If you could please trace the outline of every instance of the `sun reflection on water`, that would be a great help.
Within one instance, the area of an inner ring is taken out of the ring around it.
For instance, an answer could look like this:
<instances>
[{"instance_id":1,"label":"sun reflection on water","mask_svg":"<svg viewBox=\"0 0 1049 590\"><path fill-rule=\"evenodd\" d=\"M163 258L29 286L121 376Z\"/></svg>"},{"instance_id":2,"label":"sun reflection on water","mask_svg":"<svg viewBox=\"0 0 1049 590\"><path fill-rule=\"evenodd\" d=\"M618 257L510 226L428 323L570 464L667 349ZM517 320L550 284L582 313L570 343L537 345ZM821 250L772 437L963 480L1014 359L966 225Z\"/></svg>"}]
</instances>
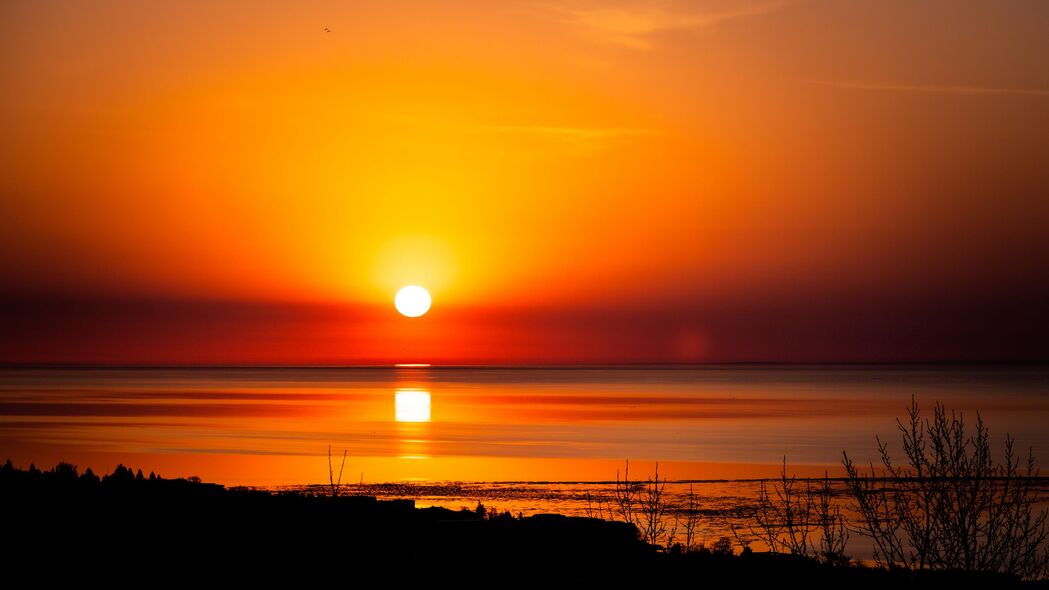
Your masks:
<instances>
[{"instance_id":1,"label":"sun reflection on water","mask_svg":"<svg viewBox=\"0 0 1049 590\"><path fill-rule=\"evenodd\" d=\"M395 421L397 425L399 452L399 459L429 459L428 447L429 425L431 421L431 395L428 391L413 389L398 389L395 394Z\"/></svg>"},{"instance_id":2,"label":"sun reflection on water","mask_svg":"<svg viewBox=\"0 0 1049 590\"><path fill-rule=\"evenodd\" d=\"M429 392L418 390L398 390L395 394L395 421L412 423L431 422L431 396Z\"/></svg>"}]
</instances>

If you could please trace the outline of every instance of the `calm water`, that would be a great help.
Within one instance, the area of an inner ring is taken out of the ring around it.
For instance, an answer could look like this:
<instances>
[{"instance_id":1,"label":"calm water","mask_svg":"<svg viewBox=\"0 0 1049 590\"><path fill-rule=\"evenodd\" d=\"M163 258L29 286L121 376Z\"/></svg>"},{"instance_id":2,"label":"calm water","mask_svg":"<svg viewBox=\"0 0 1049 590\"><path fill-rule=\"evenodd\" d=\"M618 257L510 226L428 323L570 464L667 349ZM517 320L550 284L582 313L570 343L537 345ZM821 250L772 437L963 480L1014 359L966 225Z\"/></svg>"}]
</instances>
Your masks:
<instances>
[{"instance_id":1,"label":"calm water","mask_svg":"<svg viewBox=\"0 0 1049 590\"><path fill-rule=\"evenodd\" d=\"M338 462L344 449L348 455L343 479L351 482L518 481L609 481L629 458L635 475L652 471L655 460L670 479L731 479L774 475L784 455L798 474L838 474L843 449L862 459L873 457L876 433L895 441L894 422L914 395L927 407L937 400L974 418L978 410L997 439L1010 431L1023 447L1033 446L1036 456L1049 460L1049 370L1042 368L757 367L705 367L662 369L472 369L400 368L301 369L9 369L0 371L0 459L49 466L61 459L104 471L121 462L169 476L191 476L233 485L277 486L327 482L329 444Z\"/></svg>"},{"instance_id":2,"label":"calm water","mask_svg":"<svg viewBox=\"0 0 1049 590\"><path fill-rule=\"evenodd\" d=\"M586 514L587 508L611 500L612 482L629 458L632 479L645 479L659 462L660 475L676 480L706 480L667 486L672 510L682 508L690 486L698 497L701 514L700 539L709 541L750 527L758 482L742 480L775 476L785 455L791 472L804 476L839 475L842 450L861 460L875 459L875 434L896 442L895 422L914 396L929 410L935 400L974 419L978 411L990 428L997 447L1007 431L1044 461L1049 458L1049 368L838 367L733 367L614 369L450 369L422 368L283 369L0 369L0 459L48 467L61 460L107 472L121 462L169 477L194 475L229 485L299 488L328 482L330 444L336 478L344 450L346 492L415 499L419 506L474 507L479 502L503 512ZM869 541L854 539L849 550L861 558L870 557Z\"/></svg>"}]
</instances>

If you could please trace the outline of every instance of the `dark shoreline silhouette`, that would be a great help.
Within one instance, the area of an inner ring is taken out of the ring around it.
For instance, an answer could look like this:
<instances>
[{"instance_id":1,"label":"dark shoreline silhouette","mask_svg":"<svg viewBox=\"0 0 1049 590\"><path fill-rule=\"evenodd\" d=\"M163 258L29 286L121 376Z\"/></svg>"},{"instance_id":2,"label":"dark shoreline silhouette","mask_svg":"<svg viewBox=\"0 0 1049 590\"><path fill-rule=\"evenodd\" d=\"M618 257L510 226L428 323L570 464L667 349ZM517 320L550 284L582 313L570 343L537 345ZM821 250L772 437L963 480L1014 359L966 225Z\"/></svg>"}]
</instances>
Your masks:
<instances>
[{"instance_id":1,"label":"dark shoreline silhouette","mask_svg":"<svg viewBox=\"0 0 1049 590\"><path fill-rule=\"evenodd\" d=\"M873 588L1048 587L1043 583L1023 583L1009 576L952 572L889 571L865 567L827 565L796 556L758 553L736 555L709 549L688 553L662 551L641 541L634 526L620 522L547 514L525 517L488 513L480 504L476 510L418 509L411 500L379 500L370 496L329 496L241 489L183 479L166 479L122 466L102 477L63 463L50 470L17 469L9 461L0 468L0 492L6 563L56 575L76 577L91 572L115 571L154 576L173 575L187 583L204 582L248 583L287 579L352 583L372 579L387 580L388 585L442 582L504 586L566 583L617 586L654 582L726 587Z\"/></svg>"}]
</instances>

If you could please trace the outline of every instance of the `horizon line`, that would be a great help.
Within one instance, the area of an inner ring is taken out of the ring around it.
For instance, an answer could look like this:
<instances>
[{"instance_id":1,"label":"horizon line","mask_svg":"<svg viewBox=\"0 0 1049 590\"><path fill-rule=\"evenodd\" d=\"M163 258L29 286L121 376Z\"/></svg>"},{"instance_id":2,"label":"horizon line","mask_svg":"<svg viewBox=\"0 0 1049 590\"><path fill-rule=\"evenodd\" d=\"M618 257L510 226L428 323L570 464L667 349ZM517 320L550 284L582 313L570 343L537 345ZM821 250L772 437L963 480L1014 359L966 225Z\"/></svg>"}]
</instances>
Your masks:
<instances>
[{"instance_id":1,"label":"horizon line","mask_svg":"<svg viewBox=\"0 0 1049 590\"><path fill-rule=\"evenodd\" d=\"M907 366L911 367L960 366L986 367L1001 366L1049 366L1049 359L1015 359L1005 360L983 359L941 359L937 360L870 360L840 361L735 361L681 362L642 362L586 363L572 362L530 363L453 363L447 364L427 363L181 363L41 362L14 363L0 362L0 370L17 369L254 369L321 369L414 370L529 369L600 370L631 369L681 369L727 367L840 367Z\"/></svg>"}]
</instances>

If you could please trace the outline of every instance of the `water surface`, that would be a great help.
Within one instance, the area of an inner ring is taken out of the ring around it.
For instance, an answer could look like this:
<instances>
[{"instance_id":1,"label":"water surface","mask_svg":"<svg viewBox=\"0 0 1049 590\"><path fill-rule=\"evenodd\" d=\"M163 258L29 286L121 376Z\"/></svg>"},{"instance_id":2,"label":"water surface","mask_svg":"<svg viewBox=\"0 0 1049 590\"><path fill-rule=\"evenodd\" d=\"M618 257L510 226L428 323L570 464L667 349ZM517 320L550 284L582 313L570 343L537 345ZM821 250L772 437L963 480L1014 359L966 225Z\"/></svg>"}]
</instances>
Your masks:
<instances>
[{"instance_id":1,"label":"water surface","mask_svg":"<svg viewBox=\"0 0 1049 590\"><path fill-rule=\"evenodd\" d=\"M710 366L691 368L355 368L7 369L0 371L0 458L47 467L62 459L100 471L123 463L168 476L191 476L231 485L279 486L327 482L329 476L328 447L334 449L336 474L346 450L344 480L352 482L527 481L611 481L629 458L635 474L650 473L659 460L661 473L673 479L735 479L774 475L785 455L794 471L806 475L839 474L843 449L862 460L873 458L876 434L895 441L894 423L914 396L928 409L937 400L973 419L978 411L998 442L1009 432L1043 459L1049 456L1049 371L1041 367L977 367Z\"/></svg>"}]
</instances>

